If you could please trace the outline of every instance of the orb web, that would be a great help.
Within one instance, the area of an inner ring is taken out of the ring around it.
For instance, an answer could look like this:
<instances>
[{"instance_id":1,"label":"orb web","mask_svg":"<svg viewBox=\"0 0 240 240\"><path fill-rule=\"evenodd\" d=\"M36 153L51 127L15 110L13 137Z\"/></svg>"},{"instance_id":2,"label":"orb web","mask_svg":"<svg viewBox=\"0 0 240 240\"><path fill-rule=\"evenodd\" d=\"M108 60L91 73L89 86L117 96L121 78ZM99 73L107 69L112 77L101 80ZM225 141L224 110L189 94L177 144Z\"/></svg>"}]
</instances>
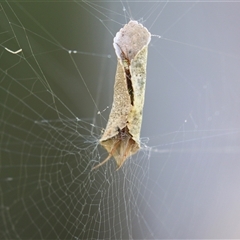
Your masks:
<instances>
[{"instance_id":1,"label":"orb web","mask_svg":"<svg viewBox=\"0 0 240 240\"><path fill-rule=\"evenodd\" d=\"M239 188L239 102L239 37L238 33L239 3L158 1L133 1L95 2L89 1L47 2L20 2L4 1L0 7L0 61L1 131L0 144L1 148L0 163L0 239L146 239L169 238L239 238L239 214L238 210ZM152 35L149 51L146 92L141 139L141 150L127 161L121 169L115 172L115 163L113 159L95 171L91 171L92 167L107 157L107 153L99 144L111 108L116 61L112 41L115 34L128 20L136 20L148 28Z\"/></svg>"}]
</instances>

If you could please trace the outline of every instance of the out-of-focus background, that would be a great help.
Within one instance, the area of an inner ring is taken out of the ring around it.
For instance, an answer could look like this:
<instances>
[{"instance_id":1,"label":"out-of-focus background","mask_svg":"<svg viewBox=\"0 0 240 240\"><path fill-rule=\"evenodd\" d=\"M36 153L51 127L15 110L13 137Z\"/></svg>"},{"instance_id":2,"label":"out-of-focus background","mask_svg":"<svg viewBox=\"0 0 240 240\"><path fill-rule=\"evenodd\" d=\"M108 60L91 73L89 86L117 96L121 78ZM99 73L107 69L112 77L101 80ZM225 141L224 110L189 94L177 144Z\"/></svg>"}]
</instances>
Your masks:
<instances>
[{"instance_id":1,"label":"out-of-focus background","mask_svg":"<svg viewBox=\"0 0 240 240\"><path fill-rule=\"evenodd\" d=\"M239 30L240 14L240 3L227 2L115 1L69 1L65 2L45 1L5 1L0 3L0 65L1 131L0 144L1 148L0 163L0 239L149 239L172 238L240 238L240 192L239 188L240 176L240 67L240 34ZM127 161L119 171L115 171L116 165L113 159L94 172L91 168L106 157L107 153L97 143L106 124L111 107L114 81L117 60L112 45L114 34L131 19L139 21L153 34L149 49L147 81L142 131L142 150ZM19 53L10 52L21 49Z\"/></svg>"}]
</instances>

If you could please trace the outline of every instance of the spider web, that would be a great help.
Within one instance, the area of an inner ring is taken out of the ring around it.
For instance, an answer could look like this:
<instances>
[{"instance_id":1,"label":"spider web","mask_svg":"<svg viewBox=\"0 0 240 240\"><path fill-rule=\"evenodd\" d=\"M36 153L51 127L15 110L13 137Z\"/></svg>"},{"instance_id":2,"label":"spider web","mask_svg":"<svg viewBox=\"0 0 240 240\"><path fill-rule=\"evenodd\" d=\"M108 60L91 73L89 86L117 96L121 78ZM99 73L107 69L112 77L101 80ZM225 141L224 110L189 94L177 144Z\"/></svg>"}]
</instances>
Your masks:
<instances>
[{"instance_id":1,"label":"spider web","mask_svg":"<svg viewBox=\"0 0 240 240\"><path fill-rule=\"evenodd\" d=\"M240 58L240 37L238 29L240 4L236 2L132 1L7 1L1 2L0 11L1 136L0 175L0 239L140 239L173 238L240 238L239 188L240 98L239 70ZM149 49L146 99L144 108L141 145L142 149L132 157L128 159L120 170L116 171L116 163L112 159L96 170L91 171L92 167L104 160L107 154L98 142L106 125L111 106L115 71L117 62L112 45L113 35L131 19L139 21L153 34Z\"/></svg>"}]
</instances>

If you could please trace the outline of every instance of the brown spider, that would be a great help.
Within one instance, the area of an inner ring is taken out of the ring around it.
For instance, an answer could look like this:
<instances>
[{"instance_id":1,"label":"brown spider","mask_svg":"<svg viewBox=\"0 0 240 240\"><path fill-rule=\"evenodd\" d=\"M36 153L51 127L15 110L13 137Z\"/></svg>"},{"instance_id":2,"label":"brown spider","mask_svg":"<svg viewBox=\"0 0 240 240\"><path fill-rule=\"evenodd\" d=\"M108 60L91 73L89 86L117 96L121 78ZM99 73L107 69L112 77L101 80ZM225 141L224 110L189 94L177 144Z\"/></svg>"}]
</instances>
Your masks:
<instances>
[{"instance_id":1,"label":"brown spider","mask_svg":"<svg viewBox=\"0 0 240 240\"><path fill-rule=\"evenodd\" d=\"M116 159L118 167L116 170L118 170L123 164L126 161L127 157L131 155L132 149L135 144L135 142L132 138L132 136L129 132L128 128L126 127L125 127L122 129L121 130L118 126L117 131L118 129L118 134L114 137L111 139L112 147L107 158L103 161L97 165L92 168L92 170L96 169L108 161L112 156Z\"/></svg>"}]
</instances>

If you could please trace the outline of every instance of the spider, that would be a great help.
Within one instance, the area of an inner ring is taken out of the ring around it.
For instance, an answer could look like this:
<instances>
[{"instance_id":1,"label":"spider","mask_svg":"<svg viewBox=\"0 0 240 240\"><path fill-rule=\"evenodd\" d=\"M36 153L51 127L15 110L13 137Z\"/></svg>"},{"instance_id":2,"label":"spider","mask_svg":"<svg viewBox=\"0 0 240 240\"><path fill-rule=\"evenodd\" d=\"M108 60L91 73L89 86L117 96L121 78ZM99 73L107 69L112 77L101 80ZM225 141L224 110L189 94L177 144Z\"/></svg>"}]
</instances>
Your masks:
<instances>
[{"instance_id":1,"label":"spider","mask_svg":"<svg viewBox=\"0 0 240 240\"><path fill-rule=\"evenodd\" d=\"M116 159L118 167L116 170L118 170L123 164L126 160L128 156L130 156L132 151L132 147L135 145L135 141L132 139L132 135L129 132L128 127L123 127L125 128L121 129L118 127L117 128L118 134L111 139L111 149L107 158L103 161L97 165L92 168L92 170L96 169L106 163L112 156ZM104 144L105 143L101 144L104 145Z\"/></svg>"}]
</instances>

